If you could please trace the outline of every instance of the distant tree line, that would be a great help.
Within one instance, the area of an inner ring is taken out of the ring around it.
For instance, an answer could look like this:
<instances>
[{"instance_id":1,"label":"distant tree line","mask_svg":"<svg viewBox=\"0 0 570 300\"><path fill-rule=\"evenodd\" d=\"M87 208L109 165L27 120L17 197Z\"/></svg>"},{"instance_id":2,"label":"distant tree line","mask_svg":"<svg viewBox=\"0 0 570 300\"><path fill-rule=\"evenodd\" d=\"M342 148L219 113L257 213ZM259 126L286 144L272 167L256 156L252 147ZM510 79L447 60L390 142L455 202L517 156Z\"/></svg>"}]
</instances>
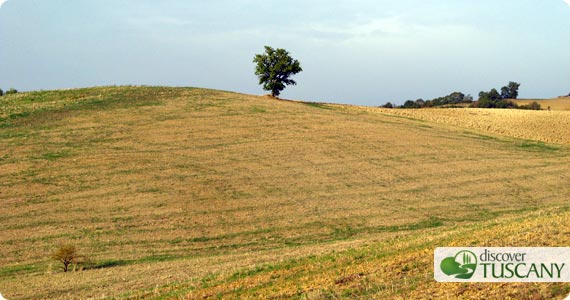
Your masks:
<instances>
[{"instance_id":1,"label":"distant tree line","mask_svg":"<svg viewBox=\"0 0 570 300\"><path fill-rule=\"evenodd\" d=\"M418 108L441 107L453 107L459 104L464 103L468 104L473 102L473 97L470 95L466 95L460 92L454 92L446 96L440 97L430 100L416 99L418 100L407 100L404 104L400 106L396 106L389 102L381 107L388 108Z\"/></svg>"},{"instance_id":2,"label":"distant tree line","mask_svg":"<svg viewBox=\"0 0 570 300\"><path fill-rule=\"evenodd\" d=\"M513 82L509 82L508 85L501 88L500 94L497 89L493 88L488 92L481 91L479 94L479 98L477 102L473 103L472 107L485 108L519 108L511 99L518 99L518 90L520 86L520 83Z\"/></svg>"},{"instance_id":3,"label":"distant tree line","mask_svg":"<svg viewBox=\"0 0 570 300\"><path fill-rule=\"evenodd\" d=\"M5 92L1 89L0 90L0 96L14 94L18 93L18 91L16 89L12 88L10 89Z\"/></svg>"},{"instance_id":4,"label":"distant tree line","mask_svg":"<svg viewBox=\"0 0 570 300\"><path fill-rule=\"evenodd\" d=\"M479 92L479 97L476 102L471 95L466 95L460 92L454 92L446 96L440 97L430 100L416 99L418 100L407 100L402 106L396 106L389 102L382 106L385 108L406 108L408 109L438 107L465 107L465 104L469 104L469 107L476 108L506 108L521 109L540 110L541 108L540 104L536 102L526 105L518 105L511 100L518 98L520 83L514 82L508 82L510 83L500 89L501 92L494 88L487 92L483 91Z\"/></svg>"},{"instance_id":5,"label":"distant tree line","mask_svg":"<svg viewBox=\"0 0 570 300\"><path fill-rule=\"evenodd\" d=\"M462 103L473 103L473 97L469 95L466 95L460 92L454 92L446 96L440 97L430 100L416 99L418 100L409 100L404 103L405 104L400 107L405 108L413 108L440 107L445 106L447 107L452 106L456 106Z\"/></svg>"}]
</instances>

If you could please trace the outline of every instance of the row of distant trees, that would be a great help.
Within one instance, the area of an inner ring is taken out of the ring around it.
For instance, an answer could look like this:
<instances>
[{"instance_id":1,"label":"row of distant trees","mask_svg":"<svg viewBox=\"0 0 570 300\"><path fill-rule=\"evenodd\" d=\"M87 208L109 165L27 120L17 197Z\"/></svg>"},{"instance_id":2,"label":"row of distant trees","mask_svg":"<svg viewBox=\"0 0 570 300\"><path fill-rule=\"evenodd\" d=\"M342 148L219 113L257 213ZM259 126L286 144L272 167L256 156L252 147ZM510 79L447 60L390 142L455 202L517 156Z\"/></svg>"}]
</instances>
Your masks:
<instances>
[{"instance_id":1,"label":"row of distant trees","mask_svg":"<svg viewBox=\"0 0 570 300\"><path fill-rule=\"evenodd\" d=\"M509 82L509 84L501 88L501 92L494 88L487 92L483 91L479 93L479 100L475 103L474 107L485 108L516 108L516 104L508 99L518 99L518 90L520 86L520 83L513 82Z\"/></svg>"},{"instance_id":2,"label":"row of distant trees","mask_svg":"<svg viewBox=\"0 0 570 300\"><path fill-rule=\"evenodd\" d=\"M514 82L509 82L508 85L501 87L500 92L494 88L487 92L483 91L479 92L479 97L477 101L470 95L466 95L460 92L454 92L446 96L440 97L430 100L416 99L418 100L407 100L402 106L396 106L389 102L382 106L385 108L418 108L441 107L465 107L467 104L469 107L480 108L510 108L527 109L540 110L541 106L536 102L526 105L518 105L511 100L517 99L519 94L520 83Z\"/></svg>"},{"instance_id":3,"label":"row of distant trees","mask_svg":"<svg viewBox=\"0 0 570 300\"><path fill-rule=\"evenodd\" d=\"M16 89L12 88L10 89L5 92L1 89L0 90L0 96L14 94L18 93L18 91Z\"/></svg>"},{"instance_id":4,"label":"row of distant trees","mask_svg":"<svg viewBox=\"0 0 570 300\"><path fill-rule=\"evenodd\" d=\"M462 103L473 103L473 97L470 95L466 95L460 92L454 92L444 97L440 97L430 100L425 100L421 99L413 100L408 100L401 106L395 106L389 102L382 107L389 108L397 108L395 107L404 108L419 108L440 107L445 106L450 107L456 106Z\"/></svg>"}]
</instances>

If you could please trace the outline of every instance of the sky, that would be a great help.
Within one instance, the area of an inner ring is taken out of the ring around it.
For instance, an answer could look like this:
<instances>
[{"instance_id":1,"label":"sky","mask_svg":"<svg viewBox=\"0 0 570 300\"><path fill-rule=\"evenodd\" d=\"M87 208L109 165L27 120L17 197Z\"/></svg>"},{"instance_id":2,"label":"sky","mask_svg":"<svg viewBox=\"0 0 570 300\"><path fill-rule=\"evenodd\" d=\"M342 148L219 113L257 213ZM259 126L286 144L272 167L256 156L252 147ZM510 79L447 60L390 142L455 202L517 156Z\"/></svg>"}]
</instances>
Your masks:
<instances>
[{"instance_id":1,"label":"sky","mask_svg":"<svg viewBox=\"0 0 570 300\"><path fill-rule=\"evenodd\" d=\"M0 0L0 88L5 90L12 87L22 91L56 89L106 85L154 85L203 87L253 94L265 94L254 74L253 56L262 53L265 45L288 50L293 57L299 60L304 71L294 77L298 86L288 86L281 98L380 106L386 102L401 103L409 99L430 99L458 91L476 96L480 91L503 86L512 81L521 82L520 98L548 98L570 93L570 5L561 0L342 0L159 0Z\"/></svg>"}]
</instances>

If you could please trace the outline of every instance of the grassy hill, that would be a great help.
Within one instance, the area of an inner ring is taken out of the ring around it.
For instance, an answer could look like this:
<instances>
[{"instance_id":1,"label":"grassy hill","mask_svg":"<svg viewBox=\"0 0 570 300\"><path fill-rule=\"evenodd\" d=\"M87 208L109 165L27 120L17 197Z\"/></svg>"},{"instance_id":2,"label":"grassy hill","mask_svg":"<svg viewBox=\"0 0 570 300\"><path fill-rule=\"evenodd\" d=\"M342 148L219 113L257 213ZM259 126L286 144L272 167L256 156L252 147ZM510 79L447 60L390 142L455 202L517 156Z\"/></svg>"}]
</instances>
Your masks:
<instances>
[{"instance_id":1,"label":"grassy hill","mask_svg":"<svg viewBox=\"0 0 570 300\"><path fill-rule=\"evenodd\" d=\"M570 147L562 142L551 144L494 133L469 126L395 115L366 108L275 100L271 98L192 88L132 87L108 87L26 93L0 97L0 232L0 292L9 299L288 299L431 299L435 298L492 299L540 299L563 298L569 286L558 284L462 285L438 284L432 279L433 249L442 246L466 245L487 246L568 246L570 213L567 205ZM61 244L74 244L93 261L82 272L63 273L50 256Z\"/></svg>"}]
</instances>

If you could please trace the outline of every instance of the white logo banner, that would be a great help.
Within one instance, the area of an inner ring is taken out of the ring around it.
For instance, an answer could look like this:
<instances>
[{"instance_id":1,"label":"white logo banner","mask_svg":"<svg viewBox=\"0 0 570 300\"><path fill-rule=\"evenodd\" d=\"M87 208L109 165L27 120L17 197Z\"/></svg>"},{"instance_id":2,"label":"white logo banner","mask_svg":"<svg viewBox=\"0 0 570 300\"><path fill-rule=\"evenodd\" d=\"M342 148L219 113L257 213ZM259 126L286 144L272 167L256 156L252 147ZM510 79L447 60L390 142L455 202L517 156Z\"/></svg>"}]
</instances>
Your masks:
<instances>
[{"instance_id":1,"label":"white logo banner","mask_svg":"<svg viewBox=\"0 0 570 300\"><path fill-rule=\"evenodd\" d=\"M434 255L434 276L437 282L570 282L570 248L553 248L549 247L537 248L524 248L470 247L453 247L449 248L436 248Z\"/></svg>"}]
</instances>

